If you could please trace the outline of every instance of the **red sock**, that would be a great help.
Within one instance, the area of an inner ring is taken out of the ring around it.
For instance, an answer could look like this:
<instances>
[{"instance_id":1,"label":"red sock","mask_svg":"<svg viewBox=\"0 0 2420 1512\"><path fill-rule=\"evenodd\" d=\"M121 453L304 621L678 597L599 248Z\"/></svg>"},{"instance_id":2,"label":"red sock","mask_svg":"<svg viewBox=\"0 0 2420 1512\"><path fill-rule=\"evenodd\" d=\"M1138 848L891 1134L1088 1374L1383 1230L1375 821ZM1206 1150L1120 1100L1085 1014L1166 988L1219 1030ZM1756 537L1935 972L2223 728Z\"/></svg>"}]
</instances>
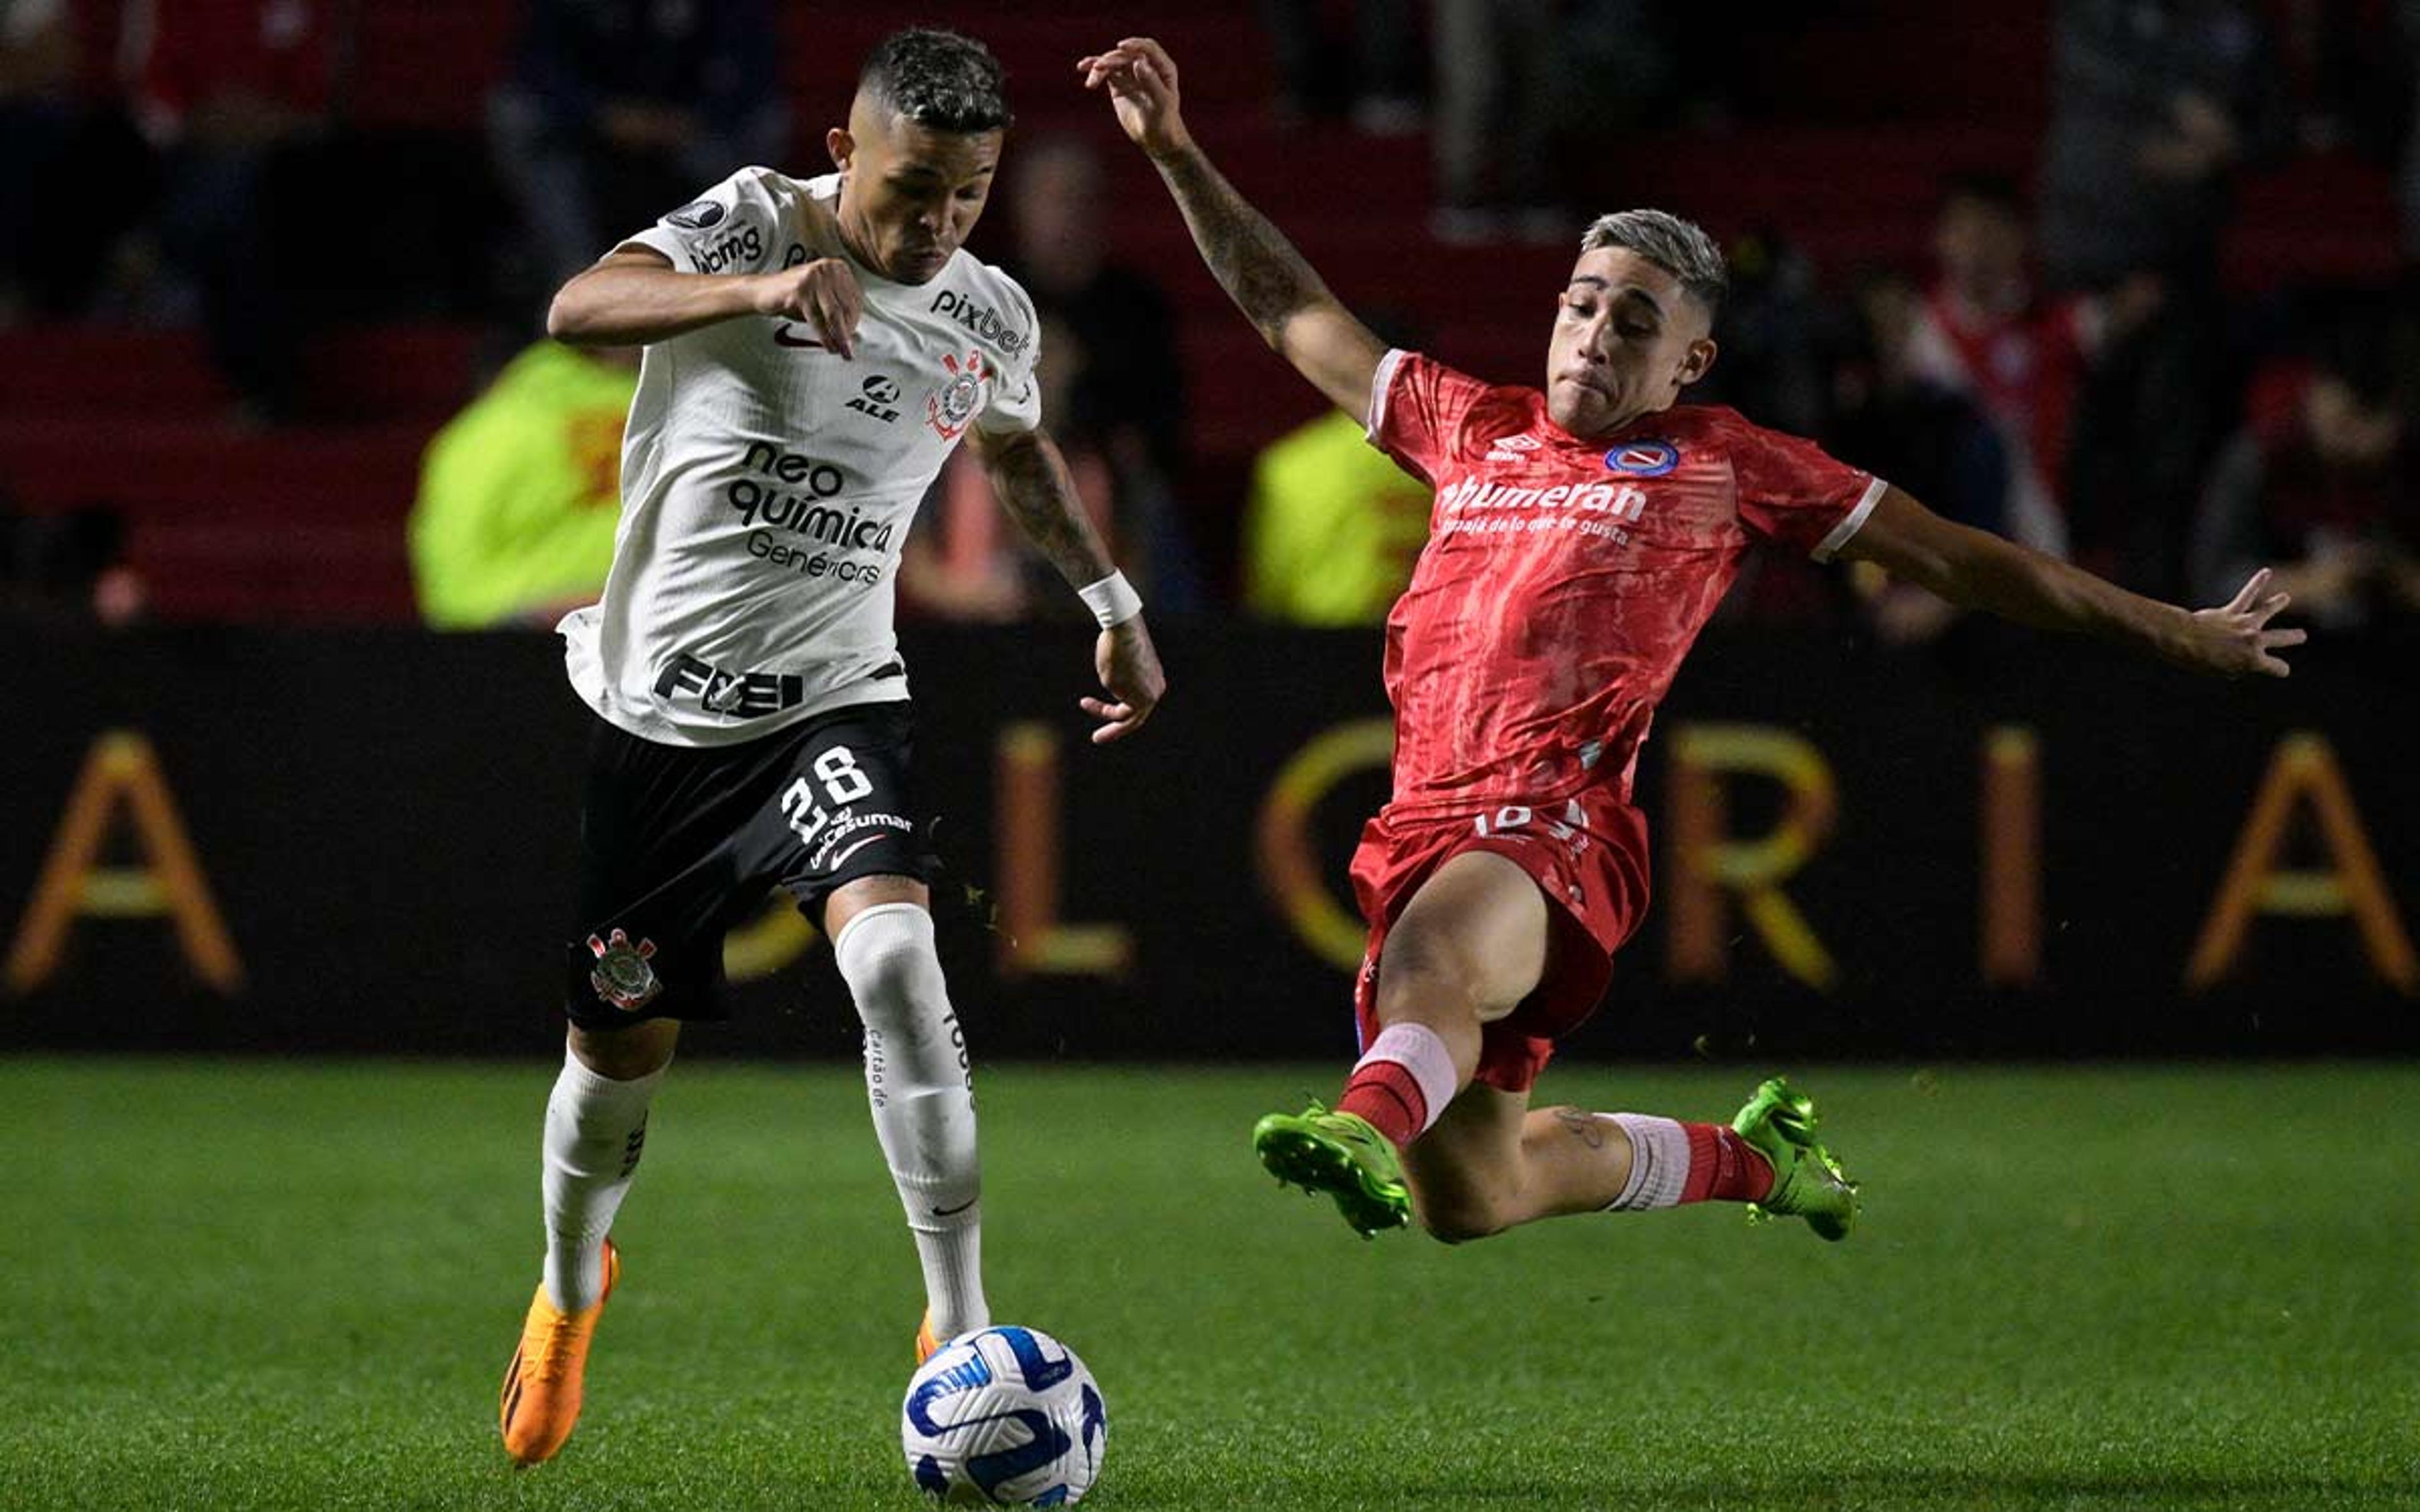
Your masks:
<instances>
[{"instance_id":1,"label":"red sock","mask_svg":"<svg viewBox=\"0 0 2420 1512\"><path fill-rule=\"evenodd\" d=\"M1370 1061L1355 1071L1337 1104L1338 1111L1358 1115L1399 1149L1408 1146L1427 1123L1427 1103L1410 1069L1391 1060Z\"/></svg>"},{"instance_id":2,"label":"red sock","mask_svg":"<svg viewBox=\"0 0 2420 1512\"><path fill-rule=\"evenodd\" d=\"M1683 1204L1707 1200L1755 1202L1768 1195L1776 1176L1768 1160L1727 1125L1683 1122L1682 1126L1687 1136L1690 1152L1689 1174L1679 1200Z\"/></svg>"}]
</instances>

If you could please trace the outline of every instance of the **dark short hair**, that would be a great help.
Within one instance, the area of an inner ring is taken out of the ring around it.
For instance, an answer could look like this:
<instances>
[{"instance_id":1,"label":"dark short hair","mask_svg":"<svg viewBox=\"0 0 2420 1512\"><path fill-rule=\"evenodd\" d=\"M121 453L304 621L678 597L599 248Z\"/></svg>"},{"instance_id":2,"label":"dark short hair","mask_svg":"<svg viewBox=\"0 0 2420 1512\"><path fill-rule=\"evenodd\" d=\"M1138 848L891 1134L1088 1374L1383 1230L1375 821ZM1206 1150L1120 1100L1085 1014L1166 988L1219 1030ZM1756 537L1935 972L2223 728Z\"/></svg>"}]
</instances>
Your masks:
<instances>
[{"instance_id":1,"label":"dark short hair","mask_svg":"<svg viewBox=\"0 0 2420 1512\"><path fill-rule=\"evenodd\" d=\"M954 32L931 28L911 28L890 35L870 53L861 72L858 88L910 121L936 131L970 134L1007 128L1012 120L1004 100L1002 67L983 42Z\"/></svg>"}]
</instances>

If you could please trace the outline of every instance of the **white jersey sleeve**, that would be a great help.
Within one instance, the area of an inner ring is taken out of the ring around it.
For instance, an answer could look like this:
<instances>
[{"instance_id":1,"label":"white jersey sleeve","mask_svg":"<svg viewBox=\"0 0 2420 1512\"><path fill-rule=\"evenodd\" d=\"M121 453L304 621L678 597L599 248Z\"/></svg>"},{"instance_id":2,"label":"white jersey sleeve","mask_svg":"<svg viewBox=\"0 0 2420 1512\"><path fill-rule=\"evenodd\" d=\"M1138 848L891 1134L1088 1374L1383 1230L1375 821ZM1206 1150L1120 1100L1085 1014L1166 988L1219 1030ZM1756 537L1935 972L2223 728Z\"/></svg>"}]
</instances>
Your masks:
<instances>
[{"instance_id":1,"label":"white jersey sleeve","mask_svg":"<svg viewBox=\"0 0 2420 1512\"><path fill-rule=\"evenodd\" d=\"M790 237L784 234L795 219L797 196L792 182L764 167L746 167L715 185L698 198L667 213L653 226L625 239L620 245L643 245L664 254L680 271L706 274L754 273L779 268Z\"/></svg>"},{"instance_id":2,"label":"white jersey sleeve","mask_svg":"<svg viewBox=\"0 0 2420 1512\"><path fill-rule=\"evenodd\" d=\"M1029 294L1003 272L998 277L1019 312L1015 317L1033 338L1007 362L989 391L986 403L974 422L976 429L996 437L1032 431L1041 424L1043 416L1038 370L1041 355L1041 325Z\"/></svg>"}]
</instances>

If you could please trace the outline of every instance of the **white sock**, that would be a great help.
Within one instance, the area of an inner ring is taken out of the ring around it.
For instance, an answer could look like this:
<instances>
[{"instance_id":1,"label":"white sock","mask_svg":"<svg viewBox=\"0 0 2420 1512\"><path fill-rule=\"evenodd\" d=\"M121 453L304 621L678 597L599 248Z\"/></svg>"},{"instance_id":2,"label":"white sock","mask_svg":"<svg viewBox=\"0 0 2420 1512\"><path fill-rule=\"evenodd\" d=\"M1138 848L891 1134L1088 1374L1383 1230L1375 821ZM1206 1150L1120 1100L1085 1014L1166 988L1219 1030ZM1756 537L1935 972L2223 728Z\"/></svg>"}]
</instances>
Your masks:
<instances>
[{"instance_id":1,"label":"white sock","mask_svg":"<svg viewBox=\"0 0 2420 1512\"><path fill-rule=\"evenodd\" d=\"M1618 1125L1628 1139L1632 1153L1631 1172L1621 1192L1605 1211L1645 1211L1677 1206L1686 1185L1692 1162L1688 1135L1679 1119L1626 1113L1598 1114L1597 1118Z\"/></svg>"},{"instance_id":2,"label":"white sock","mask_svg":"<svg viewBox=\"0 0 2420 1512\"><path fill-rule=\"evenodd\" d=\"M650 1105L664 1069L633 1080L617 1081L590 1071L566 1050L566 1062L548 1102L543 1138L543 1196L548 1242L543 1278L550 1297L564 1311L579 1311L597 1303L603 1291L603 1242L628 1188L643 1150Z\"/></svg>"},{"instance_id":3,"label":"white sock","mask_svg":"<svg viewBox=\"0 0 2420 1512\"><path fill-rule=\"evenodd\" d=\"M1457 1093L1457 1077L1450 1051L1440 1036L1424 1025L1406 1022L1388 1026L1375 1038L1355 1066L1356 1072L1375 1060L1402 1065L1410 1074L1421 1093L1425 1118L1415 1134L1423 1134L1436 1122Z\"/></svg>"},{"instance_id":4,"label":"white sock","mask_svg":"<svg viewBox=\"0 0 2420 1512\"><path fill-rule=\"evenodd\" d=\"M962 1031L948 998L929 914L913 903L873 906L852 917L834 940L835 960L852 993L864 1026L864 1068L873 1119L920 1255L934 1330L940 1338L988 1325L990 1319L980 1278L980 1176L971 1079Z\"/></svg>"}]
</instances>

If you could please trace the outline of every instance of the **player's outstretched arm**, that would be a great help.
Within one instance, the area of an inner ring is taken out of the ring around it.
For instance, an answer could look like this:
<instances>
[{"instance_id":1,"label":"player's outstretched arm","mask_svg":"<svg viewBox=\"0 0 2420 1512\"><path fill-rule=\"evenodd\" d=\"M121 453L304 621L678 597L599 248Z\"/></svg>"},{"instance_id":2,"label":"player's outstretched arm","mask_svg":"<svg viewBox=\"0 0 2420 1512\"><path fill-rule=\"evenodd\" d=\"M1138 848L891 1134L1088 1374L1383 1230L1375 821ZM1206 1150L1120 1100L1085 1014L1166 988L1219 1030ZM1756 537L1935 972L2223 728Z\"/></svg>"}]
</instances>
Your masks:
<instances>
[{"instance_id":1,"label":"player's outstretched arm","mask_svg":"<svg viewBox=\"0 0 2420 1512\"><path fill-rule=\"evenodd\" d=\"M1176 68L1163 47L1150 39L1129 38L1105 53L1078 61L1087 88L1107 88L1121 126L1159 169L1209 269L1269 345L1341 409L1360 417L1369 409L1373 381L1387 347L1339 302L1295 248L1219 175L1192 140L1181 117Z\"/></svg>"},{"instance_id":2,"label":"player's outstretched arm","mask_svg":"<svg viewBox=\"0 0 2420 1512\"><path fill-rule=\"evenodd\" d=\"M1119 572L1081 502L1060 449L1040 428L995 436L977 428L970 434L996 494L1022 530L1074 589L1101 583ZM1139 605L1131 613L1102 629L1096 641L1094 669L1108 699L1082 697L1079 706L1101 722L1091 733L1095 745L1125 738L1146 721L1165 692L1165 676Z\"/></svg>"},{"instance_id":3,"label":"player's outstretched arm","mask_svg":"<svg viewBox=\"0 0 2420 1512\"><path fill-rule=\"evenodd\" d=\"M861 290L845 262L827 257L774 272L752 274L699 274L678 271L665 255L649 247L627 244L568 281L554 298L548 314L548 334L555 339L575 346L638 346L663 340L721 321L753 314L811 323L826 345L845 357L854 356L854 339L862 313Z\"/></svg>"},{"instance_id":4,"label":"player's outstretched arm","mask_svg":"<svg viewBox=\"0 0 2420 1512\"><path fill-rule=\"evenodd\" d=\"M2304 630L2270 627L2269 622L2289 603L2287 594L2271 592L2266 569L2255 574L2228 604L2195 611L2133 594L2083 570L1992 534L1944 519L1898 488L1890 487L1838 554L1845 559L1871 561L1896 577L1923 587L1950 602L2039 627L2091 634L2140 647L2195 670L2225 676L2288 675L2291 669L2274 652L2304 641Z\"/></svg>"}]
</instances>

